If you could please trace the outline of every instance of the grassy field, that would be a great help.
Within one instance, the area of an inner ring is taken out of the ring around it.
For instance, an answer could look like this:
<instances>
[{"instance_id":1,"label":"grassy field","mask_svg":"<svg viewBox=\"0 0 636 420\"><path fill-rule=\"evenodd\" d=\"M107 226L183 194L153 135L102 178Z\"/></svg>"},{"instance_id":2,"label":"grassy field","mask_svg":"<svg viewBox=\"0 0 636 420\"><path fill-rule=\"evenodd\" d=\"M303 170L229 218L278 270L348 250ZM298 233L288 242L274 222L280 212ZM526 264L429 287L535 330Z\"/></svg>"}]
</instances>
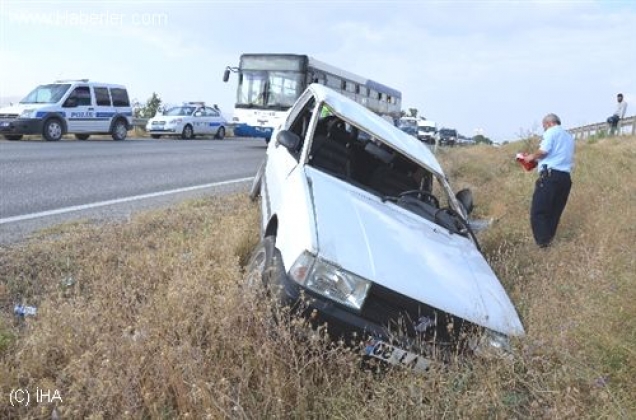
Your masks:
<instances>
[{"instance_id":1,"label":"grassy field","mask_svg":"<svg viewBox=\"0 0 636 420\"><path fill-rule=\"evenodd\" d=\"M456 190L468 186L474 190L477 216L495 219L491 228L479 236L485 253L515 303L527 330L527 337L514 342L515 357L511 361L474 359L435 367L426 375L416 375L398 368L379 375L359 368L357 354L336 345L327 345L319 339L301 341L286 329L272 324L267 305L243 288L243 267L259 237L258 208L243 195L204 199L167 210L143 214L126 223L94 226L75 223L46 230L32 241L0 250L0 418L49 418L54 405L62 418L190 418L305 419L432 418L636 419L636 262L635 258L636 138L626 137L578 143L572 193L553 247L540 251L531 240L528 213L535 175L523 172L513 160L514 153L537 143L521 142L498 148L481 146L443 151L440 158ZM30 407L10 407L10 392L17 387L31 391ZM18 319L11 314L16 301L38 306L37 316ZM38 387L60 396L53 405L32 400Z\"/></svg>"}]
</instances>

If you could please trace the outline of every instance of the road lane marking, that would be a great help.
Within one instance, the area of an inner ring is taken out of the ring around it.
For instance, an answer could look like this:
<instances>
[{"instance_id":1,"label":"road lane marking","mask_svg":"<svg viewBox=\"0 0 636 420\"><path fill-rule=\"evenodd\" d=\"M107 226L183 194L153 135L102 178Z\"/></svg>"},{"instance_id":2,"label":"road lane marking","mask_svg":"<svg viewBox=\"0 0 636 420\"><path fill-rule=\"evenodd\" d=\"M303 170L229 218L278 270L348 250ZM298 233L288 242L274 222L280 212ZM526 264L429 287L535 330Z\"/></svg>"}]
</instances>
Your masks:
<instances>
[{"instance_id":1,"label":"road lane marking","mask_svg":"<svg viewBox=\"0 0 636 420\"><path fill-rule=\"evenodd\" d=\"M222 186L251 181L253 177L237 179L206 184L163 191L122 198L87 204L68 207L52 210L4 218L0 219L0 225L17 222L66 213L91 209L117 204L158 197L179 193L193 191L202 189Z\"/></svg>"}]
</instances>

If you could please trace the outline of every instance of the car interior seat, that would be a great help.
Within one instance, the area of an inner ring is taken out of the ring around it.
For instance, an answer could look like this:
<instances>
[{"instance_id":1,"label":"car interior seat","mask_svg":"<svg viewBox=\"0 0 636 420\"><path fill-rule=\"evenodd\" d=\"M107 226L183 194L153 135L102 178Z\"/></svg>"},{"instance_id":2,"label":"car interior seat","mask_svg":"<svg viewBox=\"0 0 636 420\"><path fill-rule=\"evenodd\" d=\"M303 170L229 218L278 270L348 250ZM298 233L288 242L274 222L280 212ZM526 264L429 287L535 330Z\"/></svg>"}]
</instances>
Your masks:
<instances>
[{"instance_id":1,"label":"car interior seat","mask_svg":"<svg viewBox=\"0 0 636 420\"><path fill-rule=\"evenodd\" d=\"M351 154L350 143L352 139L350 133L346 131L343 121L334 116L329 116L320 120L317 125L309 161L312 166L322 169L339 176L349 177L351 174Z\"/></svg>"}]
</instances>

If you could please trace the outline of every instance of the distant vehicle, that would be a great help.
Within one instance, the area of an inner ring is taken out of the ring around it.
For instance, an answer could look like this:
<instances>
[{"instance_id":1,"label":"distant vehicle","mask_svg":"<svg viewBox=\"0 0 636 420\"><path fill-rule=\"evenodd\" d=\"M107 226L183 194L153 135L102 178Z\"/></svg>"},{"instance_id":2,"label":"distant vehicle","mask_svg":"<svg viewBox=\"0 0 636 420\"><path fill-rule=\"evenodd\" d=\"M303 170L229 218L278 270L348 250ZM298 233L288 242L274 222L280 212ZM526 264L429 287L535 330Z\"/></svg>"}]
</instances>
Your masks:
<instances>
[{"instance_id":1,"label":"distant vehicle","mask_svg":"<svg viewBox=\"0 0 636 420\"><path fill-rule=\"evenodd\" d=\"M403 126L398 126L399 129L412 136L416 138L418 137L418 131L416 126L406 125L401 125Z\"/></svg>"},{"instance_id":2,"label":"distant vehicle","mask_svg":"<svg viewBox=\"0 0 636 420\"><path fill-rule=\"evenodd\" d=\"M370 109L380 115L389 115L393 121L400 117L401 105L401 92L385 85L322 62L306 55L288 54L244 54L240 56L239 67L226 67L223 80L227 82L231 71L238 72L237 98L233 118L235 136L262 137L268 142L274 129L282 123L284 115L309 84L314 83L325 85Z\"/></svg>"},{"instance_id":3,"label":"distant vehicle","mask_svg":"<svg viewBox=\"0 0 636 420\"><path fill-rule=\"evenodd\" d=\"M417 127L417 125L418 119L415 117L405 116L398 119L398 127L400 128L405 126L416 127Z\"/></svg>"},{"instance_id":4,"label":"distant vehicle","mask_svg":"<svg viewBox=\"0 0 636 420\"><path fill-rule=\"evenodd\" d=\"M180 106L171 108L152 118L147 122L146 131L150 134L152 138L159 138L162 136L178 136L183 139L192 139L198 135L212 135L218 139L223 139L225 135L227 123L225 119L218 108L210 107L201 102L188 102Z\"/></svg>"},{"instance_id":5,"label":"distant vehicle","mask_svg":"<svg viewBox=\"0 0 636 420\"><path fill-rule=\"evenodd\" d=\"M509 336L523 336L524 329L513 305L482 252L467 218L473 207L471 191L467 189L454 193L440 164L427 146L413 139L362 106L324 86L312 83L289 111L283 124L276 130L251 187L250 196L255 200L261 195L261 242L254 250L247 267L247 286L262 291L265 287L279 304L297 309L314 326L328 325L328 334L347 343L364 343L364 356L425 372L435 356L449 360L460 352L488 353L487 349L507 349Z\"/></svg>"},{"instance_id":6,"label":"distant vehicle","mask_svg":"<svg viewBox=\"0 0 636 420\"><path fill-rule=\"evenodd\" d=\"M78 140L87 140L91 134L110 134L114 140L124 140L132 126L132 110L126 88L122 85L93 82L86 79L78 80L60 80L50 84L38 86L16 105L0 108L0 133L8 140L20 140L25 135L39 134L48 141L59 141L64 134L74 134Z\"/></svg>"},{"instance_id":7,"label":"distant vehicle","mask_svg":"<svg viewBox=\"0 0 636 420\"><path fill-rule=\"evenodd\" d=\"M444 146L452 146L456 145L457 140L458 136L456 129L445 128L441 128L437 134L437 140L439 145Z\"/></svg>"},{"instance_id":8,"label":"distant vehicle","mask_svg":"<svg viewBox=\"0 0 636 420\"><path fill-rule=\"evenodd\" d=\"M418 120L417 123L417 135L418 139L427 144L431 145L435 145L435 137L437 130L437 125L434 121L424 120Z\"/></svg>"}]
</instances>

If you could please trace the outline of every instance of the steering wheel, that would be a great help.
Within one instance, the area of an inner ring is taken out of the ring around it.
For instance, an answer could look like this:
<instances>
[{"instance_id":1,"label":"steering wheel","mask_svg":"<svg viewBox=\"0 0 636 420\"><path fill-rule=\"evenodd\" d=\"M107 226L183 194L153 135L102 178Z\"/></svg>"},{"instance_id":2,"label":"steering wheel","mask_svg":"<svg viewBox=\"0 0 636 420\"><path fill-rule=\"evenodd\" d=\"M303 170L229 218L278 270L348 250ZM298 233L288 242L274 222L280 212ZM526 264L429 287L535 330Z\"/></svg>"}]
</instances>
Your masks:
<instances>
[{"instance_id":1,"label":"steering wheel","mask_svg":"<svg viewBox=\"0 0 636 420\"><path fill-rule=\"evenodd\" d=\"M432 205L437 208L439 208L439 201L437 197L431 193L427 191L419 190L410 190L402 192L398 195L398 199L407 196L416 196L420 200L427 203Z\"/></svg>"}]
</instances>

